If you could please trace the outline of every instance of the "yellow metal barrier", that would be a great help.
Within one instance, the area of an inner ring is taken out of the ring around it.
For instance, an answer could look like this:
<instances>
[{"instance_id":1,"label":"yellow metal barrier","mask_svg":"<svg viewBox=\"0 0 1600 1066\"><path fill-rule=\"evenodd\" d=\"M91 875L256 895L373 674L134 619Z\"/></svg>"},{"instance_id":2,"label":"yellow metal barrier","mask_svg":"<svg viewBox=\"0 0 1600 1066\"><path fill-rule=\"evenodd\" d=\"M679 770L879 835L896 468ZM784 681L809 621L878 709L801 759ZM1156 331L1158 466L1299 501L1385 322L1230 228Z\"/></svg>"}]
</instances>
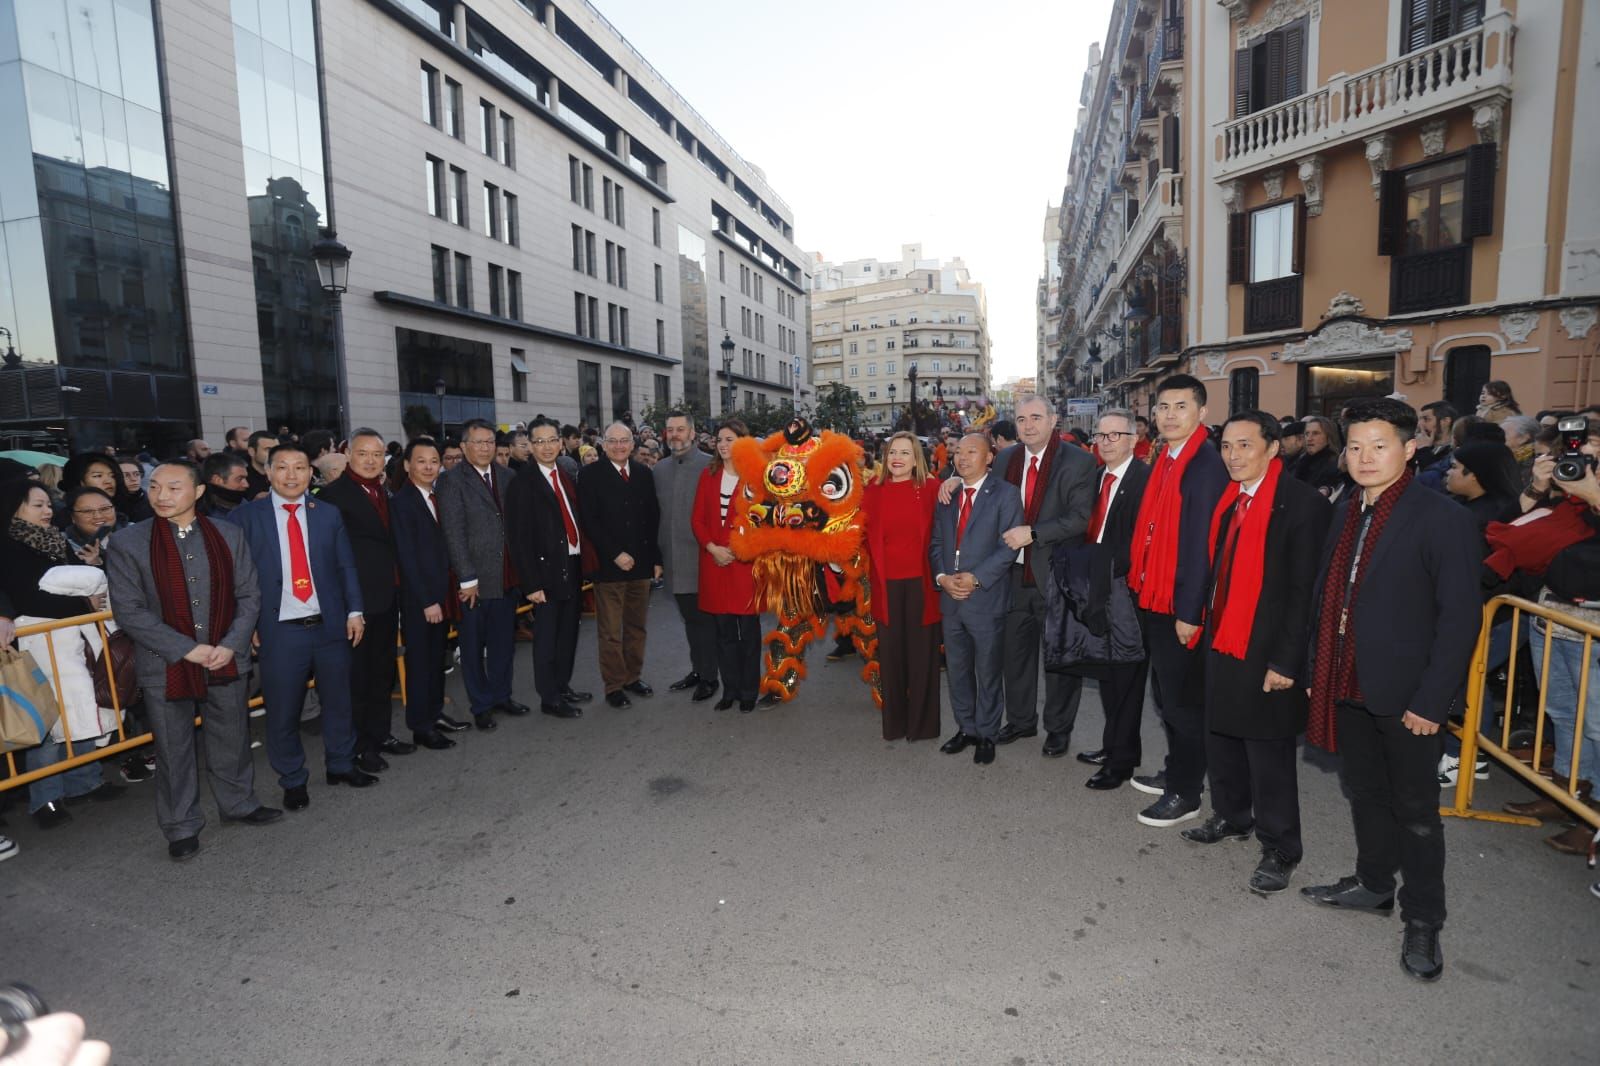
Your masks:
<instances>
[{"instance_id":1,"label":"yellow metal barrier","mask_svg":"<svg viewBox=\"0 0 1600 1066\"><path fill-rule=\"evenodd\" d=\"M1441 807L1441 814L1521 825L1540 825L1539 819L1472 808L1475 780L1473 769L1480 751L1491 757L1535 791L1562 806L1579 821L1600 830L1600 814L1577 798L1578 769L1589 690L1590 667L1600 635L1600 627L1555 609L1518 597L1503 595L1492 598L1483 608L1483 622L1468 677L1467 710L1462 726L1449 728L1461 739L1460 764L1453 807ZM1512 610L1506 692L1515 692L1518 638L1524 615L1545 619L1547 635L1541 659L1538 705L1531 765L1511 752L1511 714L1505 713L1497 739L1484 735L1482 727L1488 706L1486 697L1489 645L1496 614L1508 607ZM1584 634L1570 766L1565 767L1568 785L1565 791L1538 773L1545 741L1544 726L1553 637L1547 636L1551 623Z\"/></svg>"}]
</instances>

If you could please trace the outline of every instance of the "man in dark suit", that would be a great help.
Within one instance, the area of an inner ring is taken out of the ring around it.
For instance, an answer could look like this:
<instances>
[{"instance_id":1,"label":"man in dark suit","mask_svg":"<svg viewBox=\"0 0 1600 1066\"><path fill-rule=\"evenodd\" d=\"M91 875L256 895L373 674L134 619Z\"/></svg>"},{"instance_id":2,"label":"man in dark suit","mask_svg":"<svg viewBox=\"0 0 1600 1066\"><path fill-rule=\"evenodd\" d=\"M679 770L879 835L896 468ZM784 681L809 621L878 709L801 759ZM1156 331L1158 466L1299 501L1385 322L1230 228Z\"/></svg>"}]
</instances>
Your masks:
<instances>
[{"instance_id":1,"label":"man in dark suit","mask_svg":"<svg viewBox=\"0 0 1600 1066\"><path fill-rule=\"evenodd\" d=\"M1016 552L1005 543L1004 532L1022 523L1023 509L1018 494L1000 478L991 476L992 450L986 435L974 432L963 437L955 449L955 469L962 482L952 500L937 507L929 551L934 582L940 590L949 697L957 732L940 750L953 755L973 745L975 763L992 764L1003 715L1003 645L1000 630L1012 593L1009 570Z\"/></svg>"},{"instance_id":2,"label":"man in dark suit","mask_svg":"<svg viewBox=\"0 0 1600 1066\"><path fill-rule=\"evenodd\" d=\"M1134 413L1118 409L1102 413L1093 436L1104 464L1097 477L1095 503L1085 537L1098 550L1112 554L1113 580L1124 581L1129 568L1129 551L1135 523L1151 468L1134 455L1139 438ZM1149 668L1148 657L1135 662L1107 665L1099 679L1099 696L1105 718L1100 749L1080 752L1076 757L1080 762L1101 767L1084 784L1094 790L1115 790L1131 778L1142 757L1140 729Z\"/></svg>"},{"instance_id":3,"label":"man in dark suit","mask_svg":"<svg viewBox=\"0 0 1600 1066\"><path fill-rule=\"evenodd\" d=\"M308 497L311 474L310 459L299 444L283 443L273 448L268 461L269 493L240 506L227 517L243 529L258 574L261 600L258 627L268 758L284 790L284 807L296 811L309 806L305 757L298 730L308 681L315 675L319 697L327 783L364 788L379 780L355 766L350 687L351 645L361 643L365 629L361 590L351 546L338 509Z\"/></svg>"},{"instance_id":4,"label":"man in dark suit","mask_svg":"<svg viewBox=\"0 0 1600 1066\"><path fill-rule=\"evenodd\" d=\"M507 506L508 542L524 598L532 604L534 677L543 713L560 718L581 718L579 703L588 701L592 694L576 692L570 687L581 615L584 542L577 520L578 484L559 467L561 440L556 422L540 417L530 427L531 461L513 483Z\"/></svg>"},{"instance_id":5,"label":"man in dark suit","mask_svg":"<svg viewBox=\"0 0 1600 1066\"><path fill-rule=\"evenodd\" d=\"M1479 633L1482 542L1470 512L1414 480L1409 464L1415 452L1416 413L1402 401L1383 399L1352 404L1347 411L1347 471L1362 492L1339 503L1322 553L1313 618L1317 620L1311 654L1309 742L1342 753L1341 774L1352 809L1357 848L1356 873L1334 883L1304 888L1302 894L1316 903L1344 909L1391 914L1397 894L1405 927L1400 951L1403 970L1421 980L1436 980L1444 967L1438 934L1445 920L1444 837L1438 806L1437 766L1442 753L1442 728L1451 713L1462 708L1467 671ZM1404 882L1396 894L1396 870Z\"/></svg>"},{"instance_id":6,"label":"man in dark suit","mask_svg":"<svg viewBox=\"0 0 1600 1066\"><path fill-rule=\"evenodd\" d=\"M385 441L377 431L363 428L353 434L349 443L349 463L344 475L325 486L317 498L339 509L352 547L361 588L366 629L362 641L351 650L352 711L356 738L356 763L364 772L375 773L389 768L383 755L409 755L417 748L392 735L392 698L396 677L396 647L398 631L398 562L384 472L386 458Z\"/></svg>"},{"instance_id":7,"label":"man in dark suit","mask_svg":"<svg viewBox=\"0 0 1600 1066\"><path fill-rule=\"evenodd\" d=\"M579 482L581 525L595 551L594 591L599 665L608 704L618 708L630 706L629 694L649 697L654 691L641 679L651 579L661 577L662 569L658 544L659 508L651 471L631 458L634 445L633 433L624 423L610 424L601 438L606 457L583 468Z\"/></svg>"},{"instance_id":8,"label":"man in dark suit","mask_svg":"<svg viewBox=\"0 0 1600 1066\"><path fill-rule=\"evenodd\" d=\"M450 565L458 580L461 614L458 632L462 673L475 725L485 731L496 729L495 710L521 717L531 710L512 699L516 577L506 542L504 508L514 476L507 467L495 461L496 431L486 420L474 419L463 424L462 448L465 461L440 475L435 488Z\"/></svg>"},{"instance_id":9,"label":"man in dark suit","mask_svg":"<svg viewBox=\"0 0 1600 1066\"><path fill-rule=\"evenodd\" d=\"M1217 501L1229 483L1227 472L1204 424L1206 387L1192 376L1180 374L1165 379L1156 389L1155 420L1161 439L1135 526L1128 579L1142 609L1155 697L1169 746L1163 773L1132 778L1133 787L1160 798L1138 814L1139 822L1165 828L1198 817L1205 773L1204 662L1198 647L1210 572L1210 524Z\"/></svg>"},{"instance_id":10,"label":"man in dark suit","mask_svg":"<svg viewBox=\"0 0 1600 1066\"><path fill-rule=\"evenodd\" d=\"M407 480L388 502L400 574L400 619L405 651L405 718L415 744L431 750L447 750L456 744L442 732L444 686L444 650L450 621L457 613L456 584L452 581L434 486L442 462L437 444L429 437L410 440L401 456ZM449 725L465 728L451 720Z\"/></svg>"},{"instance_id":11,"label":"man in dark suit","mask_svg":"<svg viewBox=\"0 0 1600 1066\"><path fill-rule=\"evenodd\" d=\"M1316 568L1331 508L1320 493L1285 473L1278 446L1279 423L1263 411L1234 413L1222 427L1221 454L1233 484L1224 492L1213 519L1212 575L1204 640L1208 768L1213 814L1202 825L1182 831L1182 838L1201 845L1248 838L1254 833L1263 851L1247 887L1260 894L1283 892L1302 856L1296 740L1306 720L1304 661Z\"/></svg>"}]
</instances>

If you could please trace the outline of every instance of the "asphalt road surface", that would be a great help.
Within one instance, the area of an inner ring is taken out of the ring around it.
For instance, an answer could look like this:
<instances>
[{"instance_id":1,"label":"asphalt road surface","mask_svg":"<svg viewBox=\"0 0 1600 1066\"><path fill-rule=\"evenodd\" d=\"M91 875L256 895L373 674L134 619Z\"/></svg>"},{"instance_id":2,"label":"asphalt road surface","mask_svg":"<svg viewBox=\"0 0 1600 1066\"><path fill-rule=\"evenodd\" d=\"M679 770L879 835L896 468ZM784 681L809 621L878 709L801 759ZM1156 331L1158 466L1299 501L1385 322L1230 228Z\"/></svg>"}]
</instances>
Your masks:
<instances>
[{"instance_id":1,"label":"asphalt road surface","mask_svg":"<svg viewBox=\"0 0 1600 1066\"><path fill-rule=\"evenodd\" d=\"M183 866L167 859L146 784L114 803L77 807L75 823L45 835L13 803L8 821L22 854L0 865L0 977L33 983L53 1007L81 1012L122 1064L464 1063L974 1063L1593 1063L1600 1049L1600 904L1587 889L1598 875L1542 846L1537 829L1447 819L1450 907L1444 979L1422 986L1399 969L1399 920L1329 912L1304 902L1293 889L1350 873L1355 861L1348 812L1329 762L1302 762L1306 857L1288 894L1263 900L1243 888L1257 856L1254 843L1198 847L1133 820L1144 794L1083 789L1092 767L1040 757L1038 739L1005 747L986 769L927 743L884 743L855 662L827 664L817 646L798 699L780 709L717 713L665 688L688 669L681 624L662 593L652 606L646 678L659 693L620 712L595 700L580 720L506 719L494 734L460 733L458 749L394 758L381 786L360 793L312 780L310 808L267 828L219 826L209 799L202 854ZM1101 715L1093 689L1086 692L1073 750L1097 746ZM598 689L592 623L585 621L576 687ZM528 646L518 645L518 694L535 704ZM1145 766L1160 766L1160 729L1147 708ZM263 801L281 799L259 748L256 777ZM1484 792L1493 801L1523 795L1496 773Z\"/></svg>"}]
</instances>

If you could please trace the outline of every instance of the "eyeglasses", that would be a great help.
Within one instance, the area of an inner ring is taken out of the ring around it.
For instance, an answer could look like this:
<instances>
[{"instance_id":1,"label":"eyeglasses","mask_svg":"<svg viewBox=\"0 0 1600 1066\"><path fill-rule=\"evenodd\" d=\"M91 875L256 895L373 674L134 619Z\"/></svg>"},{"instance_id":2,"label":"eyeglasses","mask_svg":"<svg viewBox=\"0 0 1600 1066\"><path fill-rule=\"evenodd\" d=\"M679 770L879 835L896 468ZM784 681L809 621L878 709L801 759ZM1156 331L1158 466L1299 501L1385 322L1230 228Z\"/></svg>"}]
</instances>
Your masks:
<instances>
[{"instance_id":1,"label":"eyeglasses","mask_svg":"<svg viewBox=\"0 0 1600 1066\"><path fill-rule=\"evenodd\" d=\"M550 445L559 443L559 437L548 437L546 438L530 439L530 445L537 446Z\"/></svg>"},{"instance_id":2,"label":"eyeglasses","mask_svg":"<svg viewBox=\"0 0 1600 1066\"><path fill-rule=\"evenodd\" d=\"M634 442L632 438L623 438L605 437L602 441L608 445L632 445Z\"/></svg>"},{"instance_id":3,"label":"eyeglasses","mask_svg":"<svg viewBox=\"0 0 1600 1066\"><path fill-rule=\"evenodd\" d=\"M463 445L474 446L483 446L496 444L494 437L480 437L478 438L469 438L463 441Z\"/></svg>"},{"instance_id":4,"label":"eyeglasses","mask_svg":"<svg viewBox=\"0 0 1600 1066\"><path fill-rule=\"evenodd\" d=\"M101 515L114 513L115 509L113 505L107 505L102 507L83 509L74 509L72 513L75 515Z\"/></svg>"},{"instance_id":5,"label":"eyeglasses","mask_svg":"<svg viewBox=\"0 0 1600 1066\"><path fill-rule=\"evenodd\" d=\"M1126 436L1133 436L1134 434L1130 432L1120 431L1111 431L1109 432L1097 432L1090 435L1090 440L1097 442L1115 443Z\"/></svg>"}]
</instances>

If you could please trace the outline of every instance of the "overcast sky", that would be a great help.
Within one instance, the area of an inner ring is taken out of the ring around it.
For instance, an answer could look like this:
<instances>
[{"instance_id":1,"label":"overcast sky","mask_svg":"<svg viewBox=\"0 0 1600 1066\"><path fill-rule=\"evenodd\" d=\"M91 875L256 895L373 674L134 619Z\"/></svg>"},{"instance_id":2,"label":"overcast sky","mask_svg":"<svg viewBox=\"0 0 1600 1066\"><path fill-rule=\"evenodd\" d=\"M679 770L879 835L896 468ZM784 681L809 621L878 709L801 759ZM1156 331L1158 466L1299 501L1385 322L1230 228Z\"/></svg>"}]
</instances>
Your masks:
<instances>
[{"instance_id":1,"label":"overcast sky","mask_svg":"<svg viewBox=\"0 0 1600 1066\"><path fill-rule=\"evenodd\" d=\"M1111 0L813 0L791 3L709 0L667 5L657 0L592 0L601 12L746 159L764 169L772 186L793 208L797 243L834 261L870 257L897 261L901 243L921 242L925 257L961 257L987 289L995 382L1034 372L1035 286L1042 264L1041 232L1046 204L1060 202L1088 47L1104 36Z\"/></svg>"}]
</instances>

